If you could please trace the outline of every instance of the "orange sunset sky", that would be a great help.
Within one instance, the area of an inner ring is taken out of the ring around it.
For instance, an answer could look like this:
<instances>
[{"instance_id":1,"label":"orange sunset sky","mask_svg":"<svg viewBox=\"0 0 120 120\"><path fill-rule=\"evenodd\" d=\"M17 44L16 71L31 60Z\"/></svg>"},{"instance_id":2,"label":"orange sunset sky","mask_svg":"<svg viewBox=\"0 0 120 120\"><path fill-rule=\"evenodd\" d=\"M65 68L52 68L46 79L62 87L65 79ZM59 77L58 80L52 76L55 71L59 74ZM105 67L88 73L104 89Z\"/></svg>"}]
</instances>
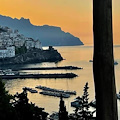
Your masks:
<instances>
[{"instance_id":1,"label":"orange sunset sky","mask_svg":"<svg viewBox=\"0 0 120 120\"><path fill-rule=\"evenodd\" d=\"M63 31L68 32L69 32L75 36L80 38L83 43L86 44L92 44L93 42L93 38L92 25L93 27L92 20L92 4L93 0L0 0L0 14L2 15L9 16L13 18L19 18L23 17L25 18L29 18L32 24L37 25L42 25L46 24L54 26L58 26L62 28ZM120 0L113 0L113 28L114 44L120 44Z\"/></svg>"}]
</instances>

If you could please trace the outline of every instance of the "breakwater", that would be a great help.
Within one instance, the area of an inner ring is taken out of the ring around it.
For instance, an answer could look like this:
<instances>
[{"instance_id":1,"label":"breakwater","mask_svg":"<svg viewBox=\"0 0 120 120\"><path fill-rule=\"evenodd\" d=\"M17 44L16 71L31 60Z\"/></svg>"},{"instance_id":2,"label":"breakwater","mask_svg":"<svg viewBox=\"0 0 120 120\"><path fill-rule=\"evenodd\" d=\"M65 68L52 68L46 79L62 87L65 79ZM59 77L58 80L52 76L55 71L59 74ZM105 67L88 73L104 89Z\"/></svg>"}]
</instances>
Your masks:
<instances>
[{"instance_id":1,"label":"breakwater","mask_svg":"<svg viewBox=\"0 0 120 120\"><path fill-rule=\"evenodd\" d=\"M77 75L73 73L68 73L62 74L63 73L59 74L31 74L19 75L21 74L15 75L1 75L0 77L3 79L17 79L20 78L18 79L32 78L72 78L77 77Z\"/></svg>"},{"instance_id":2,"label":"breakwater","mask_svg":"<svg viewBox=\"0 0 120 120\"><path fill-rule=\"evenodd\" d=\"M62 66L60 67L44 67L30 68L25 68L13 69L14 71L21 70L71 70L84 69L82 67L68 66Z\"/></svg>"}]
</instances>

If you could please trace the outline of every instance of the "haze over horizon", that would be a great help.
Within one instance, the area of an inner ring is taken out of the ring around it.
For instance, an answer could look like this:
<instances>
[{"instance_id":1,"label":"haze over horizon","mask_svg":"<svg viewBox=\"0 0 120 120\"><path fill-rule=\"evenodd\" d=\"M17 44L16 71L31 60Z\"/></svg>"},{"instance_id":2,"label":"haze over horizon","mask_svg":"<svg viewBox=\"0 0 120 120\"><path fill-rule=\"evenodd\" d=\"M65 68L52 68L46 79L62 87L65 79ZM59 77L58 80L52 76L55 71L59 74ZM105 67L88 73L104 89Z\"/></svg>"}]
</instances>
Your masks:
<instances>
[{"instance_id":1,"label":"haze over horizon","mask_svg":"<svg viewBox=\"0 0 120 120\"><path fill-rule=\"evenodd\" d=\"M11 0L13 1L5 0L0 0L0 9L1 7L0 14L2 15L20 19L22 17L30 19L31 23L35 25L40 25L40 26L44 25L48 25L62 27L60 28L66 32L69 32L75 36L80 38L83 43L86 44L92 44L93 42L93 35L92 10L92 1L88 0L82 1L84 0L75 0L77 1L69 0L35 0L37 1L31 0ZM113 34L114 44L120 44L120 19L120 15L119 13L120 9L119 4L120 6L120 0L113 0Z\"/></svg>"}]
</instances>

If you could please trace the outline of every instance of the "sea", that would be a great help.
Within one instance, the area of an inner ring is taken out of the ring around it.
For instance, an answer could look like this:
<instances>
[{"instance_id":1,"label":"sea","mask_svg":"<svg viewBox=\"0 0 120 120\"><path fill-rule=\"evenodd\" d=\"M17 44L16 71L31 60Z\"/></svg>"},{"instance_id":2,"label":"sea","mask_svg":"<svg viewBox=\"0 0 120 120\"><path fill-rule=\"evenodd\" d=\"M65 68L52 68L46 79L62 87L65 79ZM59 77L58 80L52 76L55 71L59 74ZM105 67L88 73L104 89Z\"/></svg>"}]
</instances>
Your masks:
<instances>
[{"instance_id":1,"label":"sea","mask_svg":"<svg viewBox=\"0 0 120 120\"><path fill-rule=\"evenodd\" d=\"M43 73L41 74L50 73L74 73L78 75L78 77L70 79L66 78L50 79L46 78L36 79L20 79L8 80L4 80L6 89L7 91L8 89L9 93L13 95L17 93L17 92L20 93L24 90L21 89L24 87L28 87L36 89L38 92L42 91L35 88L36 86L40 85L53 88L66 90L75 91L77 92L77 95L74 95L69 98L66 98L64 99L67 111L70 113L74 112L75 108L71 107L71 102L78 96L82 96L83 92L83 89L86 83L87 82L88 82L89 90L88 88L89 98L89 102L95 99L94 79L93 74L93 63L88 61L93 59L93 46L91 45L85 45L83 46L73 46L55 47L62 56L64 59L63 61L56 63L50 62L52 63L46 62L34 64L32 64L20 65L23 67L49 67L68 66L74 66L81 67L84 69L72 70L41 70L27 71L29 70L23 71L19 71L21 72L34 73ZM28 92L28 97L30 102L35 103L37 106L45 108L45 111L51 114L59 111L59 106L60 98L49 96L45 96L38 93L32 93ZM120 87L120 46L118 45L116 46L114 46L114 58L118 63L118 65L115 65L115 74L116 88L118 94ZM120 111L120 101L118 100L117 99L118 107L118 111ZM12 65L13 69L14 67L16 68L21 66ZM94 110L94 108L91 108L91 110ZM119 114L119 118L120 120L120 116ZM47 47L43 48L46 49L46 48Z\"/></svg>"}]
</instances>

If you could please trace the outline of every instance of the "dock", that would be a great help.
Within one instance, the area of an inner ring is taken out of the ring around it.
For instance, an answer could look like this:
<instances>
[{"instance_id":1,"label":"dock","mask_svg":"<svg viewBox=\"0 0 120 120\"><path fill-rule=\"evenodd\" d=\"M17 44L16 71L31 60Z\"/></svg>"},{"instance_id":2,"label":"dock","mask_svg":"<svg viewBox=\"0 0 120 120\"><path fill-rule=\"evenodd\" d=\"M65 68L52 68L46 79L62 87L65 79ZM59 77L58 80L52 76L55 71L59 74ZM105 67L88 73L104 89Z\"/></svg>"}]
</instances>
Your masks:
<instances>
[{"instance_id":1,"label":"dock","mask_svg":"<svg viewBox=\"0 0 120 120\"><path fill-rule=\"evenodd\" d=\"M60 93L47 91L41 91L43 92L39 92L39 94L50 96L59 97L61 97L61 94L63 98L69 98L71 96L68 94L64 93Z\"/></svg>"},{"instance_id":2,"label":"dock","mask_svg":"<svg viewBox=\"0 0 120 120\"><path fill-rule=\"evenodd\" d=\"M52 88L44 86L38 85L40 86L36 86L35 88L40 89L46 91L54 92L67 94L72 95L76 95L76 91L63 90L59 89Z\"/></svg>"},{"instance_id":3,"label":"dock","mask_svg":"<svg viewBox=\"0 0 120 120\"><path fill-rule=\"evenodd\" d=\"M70 66L62 66L60 67L43 67L29 68L24 68L14 69L14 71L21 70L71 70L84 69L82 67Z\"/></svg>"},{"instance_id":4,"label":"dock","mask_svg":"<svg viewBox=\"0 0 120 120\"><path fill-rule=\"evenodd\" d=\"M35 79L42 78L72 78L77 77L77 75L73 73L64 73L66 74L60 73L62 74L28 74L20 75L22 74L10 75L1 75L0 77L3 79L20 79L33 78L37 78Z\"/></svg>"}]
</instances>

